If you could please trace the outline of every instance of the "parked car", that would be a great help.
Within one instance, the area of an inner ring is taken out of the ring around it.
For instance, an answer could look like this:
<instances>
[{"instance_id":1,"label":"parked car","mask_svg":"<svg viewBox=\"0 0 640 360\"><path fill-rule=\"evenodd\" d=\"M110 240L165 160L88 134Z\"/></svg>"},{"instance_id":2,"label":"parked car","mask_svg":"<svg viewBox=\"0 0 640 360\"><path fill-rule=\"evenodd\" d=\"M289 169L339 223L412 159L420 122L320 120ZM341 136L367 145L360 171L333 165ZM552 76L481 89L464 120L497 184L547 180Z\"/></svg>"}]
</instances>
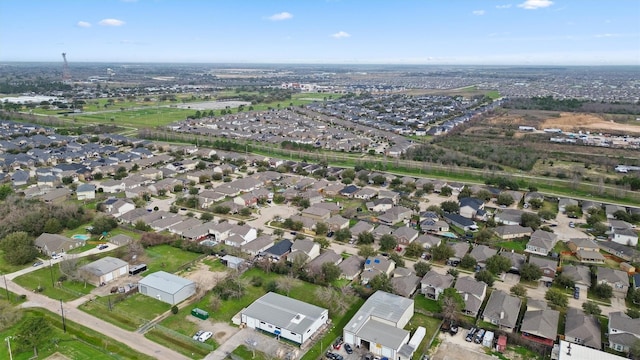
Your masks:
<instances>
[{"instance_id":1,"label":"parked car","mask_svg":"<svg viewBox=\"0 0 640 360\"><path fill-rule=\"evenodd\" d=\"M455 335L457 334L459 329L457 325L456 324L452 322L450 327L449 332L451 335Z\"/></svg>"},{"instance_id":2,"label":"parked car","mask_svg":"<svg viewBox=\"0 0 640 360\"><path fill-rule=\"evenodd\" d=\"M373 354L369 353L363 355L362 360L373 360L374 357Z\"/></svg>"},{"instance_id":3,"label":"parked car","mask_svg":"<svg viewBox=\"0 0 640 360\"><path fill-rule=\"evenodd\" d=\"M473 340L474 336L478 328L472 327L467 334L466 338L464 339L468 342L474 341Z\"/></svg>"},{"instance_id":4,"label":"parked car","mask_svg":"<svg viewBox=\"0 0 640 360\"><path fill-rule=\"evenodd\" d=\"M204 330L199 330L193 335L192 339L198 341L199 337L204 333Z\"/></svg>"},{"instance_id":5,"label":"parked car","mask_svg":"<svg viewBox=\"0 0 640 360\"><path fill-rule=\"evenodd\" d=\"M350 344L346 343L345 345L344 343L344 348L347 354L351 354L353 353L353 349Z\"/></svg>"},{"instance_id":6,"label":"parked car","mask_svg":"<svg viewBox=\"0 0 640 360\"><path fill-rule=\"evenodd\" d=\"M480 344L481 343L486 332L486 330L482 329L481 329L476 333L475 337L474 342L478 344Z\"/></svg>"},{"instance_id":7,"label":"parked car","mask_svg":"<svg viewBox=\"0 0 640 360\"><path fill-rule=\"evenodd\" d=\"M199 336L198 341L203 342L204 342L211 338L213 334L209 331L205 331Z\"/></svg>"},{"instance_id":8,"label":"parked car","mask_svg":"<svg viewBox=\"0 0 640 360\"><path fill-rule=\"evenodd\" d=\"M574 299L579 299L580 297L580 288L576 287L574 289L574 293L573 295Z\"/></svg>"},{"instance_id":9,"label":"parked car","mask_svg":"<svg viewBox=\"0 0 640 360\"><path fill-rule=\"evenodd\" d=\"M35 267L43 265L43 262L41 261L36 261L35 263L34 261L33 267Z\"/></svg>"},{"instance_id":10,"label":"parked car","mask_svg":"<svg viewBox=\"0 0 640 360\"><path fill-rule=\"evenodd\" d=\"M575 228L575 223L573 222L569 222L569 227L571 228Z\"/></svg>"},{"instance_id":11,"label":"parked car","mask_svg":"<svg viewBox=\"0 0 640 360\"><path fill-rule=\"evenodd\" d=\"M108 248L108 245L106 244L101 244L98 246L98 250L103 250Z\"/></svg>"},{"instance_id":12,"label":"parked car","mask_svg":"<svg viewBox=\"0 0 640 360\"><path fill-rule=\"evenodd\" d=\"M343 343L343 338L341 335L340 337L336 339L333 345L333 348L337 350L339 350Z\"/></svg>"},{"instance_id":13,"label":"parked car","mask_svg":"<svg viewBox=\"0 0 640 360\"><path fill-rule=\"evenodd\" d=\"M52 255L52 259L54 260L63 258L65 254L63 253L55 253Z\"/></svg>"},{"instance_id":14,"label":"parked car","mask_svg":"<svg viewBox=\"0 0 640 360\"><path fill-rule=\"evenodd\" d=\"M329 231L326 236L330 238L331 237L334 235L334 231Z\"/></svg>"}]
</instances>

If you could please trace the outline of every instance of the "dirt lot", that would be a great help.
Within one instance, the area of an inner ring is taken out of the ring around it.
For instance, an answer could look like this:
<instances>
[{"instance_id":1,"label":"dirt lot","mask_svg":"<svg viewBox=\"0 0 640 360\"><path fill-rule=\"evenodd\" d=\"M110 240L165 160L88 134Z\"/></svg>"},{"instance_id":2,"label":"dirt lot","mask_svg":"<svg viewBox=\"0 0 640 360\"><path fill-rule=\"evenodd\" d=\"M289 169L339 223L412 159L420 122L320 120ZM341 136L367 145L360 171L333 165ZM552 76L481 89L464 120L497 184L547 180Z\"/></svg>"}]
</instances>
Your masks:
<instances>
[{"instance_id":1,"label":"dirt lot","mask_svg":"<svg viewBox=\"0 0 640 360\"><path fill-rule=\"evenodd\" d=\"M612 120L608 121L599 116L593 114L575 113L560 113L560 117L552 117L547 119L541 124L541 128L559 128L563 130L570 131L578 129L609 131L632 133L640 133L640 127L632 125L617 123Z\"/></svg>"}]
</instances>

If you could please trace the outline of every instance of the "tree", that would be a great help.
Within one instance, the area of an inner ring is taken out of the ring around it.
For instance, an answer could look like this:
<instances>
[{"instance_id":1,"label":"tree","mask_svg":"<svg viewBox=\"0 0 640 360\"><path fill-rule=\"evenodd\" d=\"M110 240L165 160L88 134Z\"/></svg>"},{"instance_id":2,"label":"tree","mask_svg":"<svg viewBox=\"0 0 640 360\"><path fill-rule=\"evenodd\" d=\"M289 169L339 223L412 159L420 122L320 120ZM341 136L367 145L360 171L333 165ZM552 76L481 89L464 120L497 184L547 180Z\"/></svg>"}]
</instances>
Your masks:
<instances>
[{"instance_id":1,"label":"tree","mask_svg":"<svg viewBox=\"0 0 640 360\"><path fill-rule=\"evenodd\" d=\"M405 249L405 255L409 257L419 257L425 251L424 247L420 244L414 241L407 245Z\"/></svg>"},{"instance_id":2,"label":"tree","mask_svg":"<svg viewBox=\"0 0 640 360\"><path fill-rule=\"evenodd\" d=\"M390 260L394 261L396 265L396 267L403 267L405 266L405 262L403 258L397 252L393 252L389 254L389 256Z\"/></svg>"},{"instance_id":3,"label":"tree","mask_svg":"<svg viewBox=\"0 0 640 360\"><path fill-rule=\"evenodd\" d=\"M521 215L521 218L520 225L524 227L530 227L535 230L538 229L541 224L541 220L539 216L536 214L526 212Z\"/></svg>"},{"instance_id":4,"label":"tree","mask_svg":"<svg viewBox=\"0 0 640 360\"><path fill-rule=\"evenodd\" d=\"M0 243L0 248L4 253L4 258L10 265L23 265L35 259L38 255L38 251L33 241L26 232L13 232L6 236Z\"/></svg>"},{"instance_id":5,"label":"tree","mask_svg":"<svg viewBox=\"0 0 640 360\"><path fill-rule=\"evenodd\" d=\"M321 270L324 280L326 283L330 283L336 280L340 277L341 271L341 270L336 264L328 262L323 264Z\"/></svg>"},{"instance_id":6,"label":"tree","mask_svg":"<svg viewBox=\"0 0 640 360\"><path fill-rule=\"evenodd\" d=\"M318 243L320 245L321 249L325 249L329 247L331 243L329 242L331 241L327 240L324 236L319 236L315 238L314 237L314 242Z\"/></svg>"},{"instance_id":7,"label":"tree","mask_svg":"<svg viewBox=\"0 0 640 360\"><path fill-rule=\"evenodd\" d=\"M593 294L601 299L610 299L613 295L612 291L613 291L612 287L609 285L604 283L600 283L592 287L592 290Z\"/></svg>"},{"instance_id":8,"label":"tree","mask_svg":"<svg viewBox=\"0 0 640 360\"><path fill-rule=\"evenodd\" d=\"M459 211L459 205L457 202L453 201L443 201L440 206L443 211L447 213L458 213Z\"/></svg>"},{"instance_id":9,"label":"tree","mask_svg":"<svg viewBox=\"0 0 640 360\"><path fill-rule=\"evenodd\" d=\"M393 236L389 234L385 234L380 238L379 242L381 251L387 251L395 249L397 245L397 240Z\"/></svg>"},{"instance_id":10,"label":"tree","mask_svg":"<svg viewBox=\"0 0 640 360\"><path fill-rule=\"evenodd\" d=\"M484 282L490 287L492 286L495 280L494 281L494 276L490 271L486 270L481 270L475 274L475 280Z\"/></svg>"},{"instance_id":11,"label":"tree","mask_svg":"<svg viewBox=\"0 0 640 360\"><path fill-rule=\"evenodd\" d=\"M347 228L343 229L340 229L335 232L335 237L336 241L344 242L348 241L351 237L351 231Z\"/></svg>"},{"instance_id":12,"label":"tree","mask_svg":"<svg viewBox=\"0 0 640 360\"><path fill-rule=\"evenodd\" d=\"M582 303L582 307L586 315L594 315L598 316L601 314L601 310L599 306L595 302L589 301Z\"/></svg>"},{"instance_id":13,"label":"tree","mask_svg":"<svg viewBox=\"0 0 640 360\"><path fill-rule=\"evenodd\" d=\"M239 209L239 214L242 216L247 217L251 215L251 209L247 207L246 207Z\"/></svg>"},{"instance_id":14,"label":"tree","mask_svg":"<svg viewBox=\"0 0 640 360\"><path fill-rule=\"evenodd\" d=\"M276 279L276 282L278 290L285 292L288 297L289 295L291 290L295 284L295 280L293 277L285 276L281 276Z\"/></svg>"},{"instance_id":15,"label":"tree","mask_svg":"<svg viewBox=\"0 0 640 360\"><path fill-rule=\"evenodd\" d=\"M486 262L486 269L492 273L496 275L508 271L511 267L511 261L507 258L503 256L499 255L492 255Z\"/></svg>"},{"instance_id":16,"label":"tree","mask_svg":"<svg viewBox=\"0 0 640 360\"><path fill-rule=\"evenodd\" d=\"M498 194L497 200L497 205L510 206L514 203L514 199L513 198L510 194L503 193L499 195Z\"/></svg>"},{"instance_id":17,"label":"tree","mask_svg":"<svg viewBox=\"0 0 640 360\"><path fill-rule=\"evenodd\" d=\"M466 269L473 269L476 267L477 263L476 259L471 256L470 254L466 254L461 260L460 265L461 268Z\"/></svg>"},{"instance_id":18,"label":"tree","mask_svg":"<svg viewBox=\"0 0 640 360\"><path fill-rule=\"evenodd\" d=\"M461 190L458 195L458 200L465 198L471 197L472 196L472 192L470 188L469 187L465 185Z\"/></svg>"},{"instance_id":19,"label":"tree","mask_svg":"<svg viewBox=\"0 0 640 360\"><path fill-rule=\"evenodd\" d=\"M456 253L454 251L451 247L447 246L446 242L441 242L438 246L432 247L431 250L432 257L434 261L439 261L447 259L451 257Z\"/></svg>"},{"instance_id":20,"label":"tree","mask_svg":"<svg viewBox=\"0 0 640 360\"><path fill-rule=\"evenodd\" d=\"M214 217L212 213L206 212L202 212L200 216L200 220L205 221L205 222L213 220Z\"/></svg>"},{"instance_id":21,"label":"tree","mask_svg":"<svg viewBox=\"0 0 640 360\"><path fill-rule=\"evenodd\" d=\"M44 317L28 317L19 328L16 337L20 345L27 348L33 349L34 353L34 357L38 357L37 347L43 340L50 331L50 325Z\"/></svg>"},{"instance_id":22,"label":"tree","mask_svg":"<svg viewBox=\"0 0 640 360\"><path fill-rule=\"evenodd\" d=\"M464 300L460 294L453 288L450 287L445 289L439 297L438 302L441 308L443 318L448 321L455 320L462 309L464 308L465 304Z\"/></svg>"},{"instance_id":23,"label":"tree","mask_svg":"<svg viewBox=\"0 0 640 360\"><path fill-rule=\"evenodd\" d=\"M360 244L373 244L375 240L374 235L369 232L363 232L359 234L358 233L357 243Z\"/></svg>"},{"instance_id":24,"label":"tree","mask_svg":"<svg viewBox=\"0 0 640 360\"><path fill-rule=\"evenodd\" d=\"M117 220L112 217L108 216L100 216L94 220L90 233L96 235L100 235L106 232L110 231L118 226Z\"/></svg>"},{"instance_id":25,"label":"tree","mask_svg":"<svg viewBox=\"0 0 640 360\"><path fill-rule=\"evenodd\" d=\"M10 327L19 321L22 315L22 311L18 308L13 306L9 301L4 300L0 300L0 330L6 329Z\"/></svg>"},{"instance_id":26,"label":"tree","mask_svg":"<svg viewBox=\"0 0 640 360\"><path fill-rule=\"evenodd\" d=\"M555 306L564 308L567 307L568 303L568 299L564 292L562 290L555 288L551 288L546 292L545 297L545 299Z\"/></svg>"},{"instance_id":27,"label":"tree","mask_svg":"<svg viewBox=\"0 0 640 360\"><path fill-rule=\"evenodd\" d=\"M13 189L7 184L0 186L0 201L5 200L12 192L13 194Z\"/></svg>"},{"instance_id":28,"label":"tree","mask_svg":"<svg viewBox=\"0 0 640 360\"><path fill-rule=\"evenodd\" d=\"M523 297L525 297L526 296L527 290L522 284L517 284L510 288L511 295L512 294L516 296Z\"/></svg>"},{"instance_id":29,"label":"tree","mask_svg":"<svg viewBox=\"0 0 640 360\"><path fill-rule=\"evenodd\" d=\"M49 218L46 222L43 229L45 233L56 234L62 231L63 227L58 219L54 218Z\"/></svg>"},{"instance_id":30,"label":"tree","mask_svg":"<svg viewBox=\"0 0 640 360\"><path fill-rule=\"evenodd\" d=\"M369 282L369 284L374 292L380 290L387 292L392 292L392 287L390 279L388 278L386 274L382 273L373 277Z\"/></svg>"},{"instance_id":31,"label":"tree","mask_svg":"<svg viewBox=\"0 0 640 360\"><path fill-rule=\"evenodd\" d=\"M543 200L542 199L534 198L529 201L529 203L532 209L536 210L541 208L543 204Z\"/></svg>"},{"instance_id":32,"label":"tree","mask_svg":"<svg viewBox=\"0 0 640 360\"><path fill-rule=\"evenodd\" d=\"M575 286L575 282L571 279L565 275L559 273L553 281L558 287L563 288L561 287L568 288L574 288Z\"/></svg>"},{"instance_id":33,"label":"tree","mask_svg":"<svg viewBox=\"0 0 640 360\"><path fill-rule=\"evenodd\" d=\"M64 185L68 185L72 183L73 182L73 178L70 176L63 176L61 180Z\"/></svg>"},{"instance_id":34,"label":"tree","mask_svg":"<svg viewBox=\"0 0 640 360\"><path fill-rule=\"evenodd\" d=\"M447 197L451 196L451 195L453 191L451 187L445 185L441 188L440 195L443 196Z\"/></svg>"},{"instance_id":35,"label":"tree","mask_svg":"<svg viewBox=\"0 0 640 360\"><path fill-rule=\"evenodd\" d=\"M414 264L414 269L416 273L417 276L422 278L425 274L431 270L431 265L428 263L423 261L419 261Z\"/></svg>"},{"instance_id":36,"label":"tree","mask_svg":"<svg viewBox=\"0 0 640 360\"><path fill-rule=\"evenodd\" d=\"M486 202L487 201L488 201L492 198L492 194L487 190L486 190L482 189L484 190L480 190L476 193L475 197L480 199Z\"/></svg>"},{"instance_id":37,"label":"tree","mask_svg":"<svg viewBox=\"0 0 640 360\"><path fill-rule=\"evenodd\" d=\"M459 271L455 268L449 268L447 272L447 274L451 275L452 276L457 279L459 275Z\"/></svg>"},{"instance_id":38,"label":"tree","mask_svg":"<svg viewBox=\"0 0 640 360\"><path fill-rule=\"evenodd\" d=\"M526 263L524 264L523 264L520 270L520 275L523 280L530 281L535 281L541 278L543 274L543 273L539 266L536 265L531 263Z\"/></svg>"},{"instance_id":39,"label":"tree","mask_svg":"<svg viewBox=\"0 0 640 360\"><path fill-rule=\"evenodd\" d=\"M629 293L629 300L635 304L640 304L640 288L636 288L635 290L631 290Z\"/></svg>"},{"instance_id":40,"label":"tree","mask_svg":"<svg viewBox=\"0 0 640 360\"><path fill-rule=\"evenodd\" d=\"M476 233L474 237L474 241L478 244L487 244L491 243L491 239L492 239L494 235L493 231L487 228L483 228Z\"/></svg>"},{"instance_id":41,"label":"tree","mask_svg":"<svg viewBox=\"0 0 640 360\"><path fill-rule=\"evenodd\" d=\"M328 229L329 231L327 224L323 222L318 222L317 224L316 222L315 229L316 235L320 235L323 236L328 233Z\"/></svg>"},{"instance_id":42,"label":"tree","mask_svg":"<svg viewBox=\"0 0 640 360\"><path fill-rule=\"evenodd\" d=\"M359 246L358 255L359 255L365 258L367 258L375 255L377 253L376 252L373 247L374 246L368 245L361 245Z\"/></svg>"}]
</instances>

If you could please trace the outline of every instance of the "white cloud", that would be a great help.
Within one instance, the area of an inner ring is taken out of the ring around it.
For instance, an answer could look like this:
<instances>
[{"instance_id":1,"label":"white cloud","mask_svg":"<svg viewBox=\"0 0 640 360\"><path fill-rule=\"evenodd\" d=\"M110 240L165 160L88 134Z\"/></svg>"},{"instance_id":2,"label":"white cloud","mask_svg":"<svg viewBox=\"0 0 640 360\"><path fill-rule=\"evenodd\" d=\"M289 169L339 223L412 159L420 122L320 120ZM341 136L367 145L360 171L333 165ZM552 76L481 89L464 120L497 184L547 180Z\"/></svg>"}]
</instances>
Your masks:
<instances>
[{"instance_id":1,"label":"white cloud","mask_svg":"<svg viewBox=\"0 0 640 360\"><path fill-rule=\"evenodd\" d=\"M512 5L510 4L507 4L503 5L497 5L496 8L499 9L507 9L512 7Z\"/></svg>"},{"instance_id":2,"label":"white cloud","mask_svg":"<svg viewBox=\"0 0 640 360\"><path fill-rule=\"evenodd\" d=\"M268 19L272 21L278 21L287 20L293 18L293 16L291 13L287 12L282 12L269 16Z\"/></svg>"},{"instance_id":3,"label":"white cloud","mask_svg":"<svg viewBox=\"0 0 640 360\"><path fill-rule=\"evenodd\" d=\"M104 26L113 26L115 27L124 25L125 23L124 21L116 19L108 18L109 19L104 19L99 22L98 24Z\"/></svg>"},{"instance_id":4,"label":"white cloud","mask_svg":"<svg viewBox=\"0 0 640 360\"><path fill-rule=\"evenodd\" d=\"M594 37L599 38L609 38L620 37L624 36L622 34L604 33L602 34L598 34L594 35Z\"/></svg>"},{"instance_id":5,"label":"white cloud","mask_svg":"<svg viewBox=\"0 0 640 360\"><path fill-rule=\"evenodd\" d=\"M473 13L473 15L480 16L485 14L485 10L475 10L471 13Z\"/></svg>"},{"instance_id":6,"label":"white cloud","mask_svg":"<svg viewBox=\"0 0 640 360\"><path fill-rule=\"evenodd\" d=\"M526 0L526 1L518 5L518 7L523 8L527 10L534 10L540 8L545 8L550 6L553 5L553 1L547 0Z\"/></svg>"},{"instance_id":7,"label":"white cloud","mask_svg":"<svg viewBox=\"0 0 640 360\"><path fill-rule=\"evenodd\" d=\"M347 38L351 36L350 34L344 31L339 31L339 32L332 34L331 37L338 39L343 38Z\"/></svg>"},{"instance_id":8,"label":"white cloud","mask_svg":"<svg viewBox=\"0 0 640 360\"><path fill-rule=\"evenodd\" d=\"M91 23L84 21L78 21L77 26L80 27L87 28L91 27Z\"/></svg>"}]
</instances>

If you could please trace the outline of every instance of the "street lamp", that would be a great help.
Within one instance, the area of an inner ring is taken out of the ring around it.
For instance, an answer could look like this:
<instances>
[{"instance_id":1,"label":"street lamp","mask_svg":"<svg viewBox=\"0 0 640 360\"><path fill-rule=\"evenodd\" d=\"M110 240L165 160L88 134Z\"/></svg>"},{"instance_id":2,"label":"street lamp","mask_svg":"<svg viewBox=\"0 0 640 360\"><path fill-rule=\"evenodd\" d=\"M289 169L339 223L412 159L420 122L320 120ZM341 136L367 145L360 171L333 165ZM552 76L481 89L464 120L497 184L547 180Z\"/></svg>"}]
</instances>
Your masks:
<instances>
[{"instance_id":1,"label":"street lamp","mask_svg":"<svg viewBox=\"0 0 640 360\"><path fill-rule=\"evenodd\" d=\"M8 336L5 338L5 342L6 341L8 345L8 349L10 357L10 360L13 360L11 348L10 343L10 339L14 338L12 336Z\"/></svg>"}]
</instances>

